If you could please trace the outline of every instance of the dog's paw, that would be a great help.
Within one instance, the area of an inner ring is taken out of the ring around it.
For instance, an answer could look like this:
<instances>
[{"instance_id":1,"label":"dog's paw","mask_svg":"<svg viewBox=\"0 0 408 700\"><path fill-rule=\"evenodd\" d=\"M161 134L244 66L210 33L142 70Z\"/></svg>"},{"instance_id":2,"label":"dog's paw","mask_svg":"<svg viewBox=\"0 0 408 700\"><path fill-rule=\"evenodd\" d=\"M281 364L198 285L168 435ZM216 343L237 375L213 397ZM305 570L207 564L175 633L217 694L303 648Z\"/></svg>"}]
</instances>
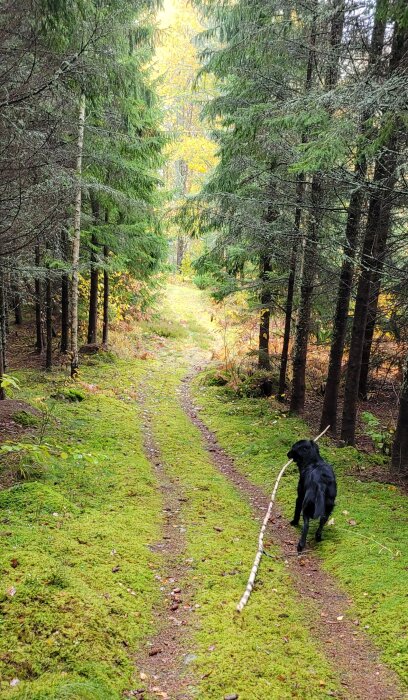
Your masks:
<instances>
[{"instance_id":1,"label":"dog's paw","mask_svg":"<svg viewBox=\"0 0 408 700\"><path fill-rule=\"evenodd\" d=\"M299 554L303 551L305 545L301 542L299 542L297 546L297 550Z\"/></svg>"},{"instance_id":2,"label":"dog's paw","mask_svg":"<svg viewBox=\"0 0 408 700\"><path fill-rule=\"evenodd\" d=\"M299 525L299 521L294 519L290 521L290 525L297 527Z\"/></svg>"},{"instance_id":3,"label":"dog's paw","mask_svg":"<svg viewBox=\"0 0 408 700\"><path fill-rule=\"evenodd\" d=\"M316 542L321 542L322 540L322 534L318 532L316 532L315 538Z\"/></svg>"}]
</instances>

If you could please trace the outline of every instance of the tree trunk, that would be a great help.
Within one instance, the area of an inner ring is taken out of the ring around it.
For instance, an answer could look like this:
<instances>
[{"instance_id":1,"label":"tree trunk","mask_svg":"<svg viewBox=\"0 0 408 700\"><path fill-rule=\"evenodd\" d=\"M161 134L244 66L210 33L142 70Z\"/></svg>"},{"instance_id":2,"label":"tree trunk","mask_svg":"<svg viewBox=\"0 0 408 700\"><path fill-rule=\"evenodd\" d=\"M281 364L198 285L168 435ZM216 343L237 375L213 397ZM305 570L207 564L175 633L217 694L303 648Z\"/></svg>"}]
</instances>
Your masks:
<instances>
[{"instance_id":1,"label":"tree trunk","mask_svg":"<svg viewBox=\"0 0 408 700\"><path fill-rule=\"evenodd\" d=\"M22 302L21 295L17 288L15 288L13 298L14 313L15 321L15 325L22 325L23 321L22 310Z\"/></svg>"},{"instance_id":2,"label":"tree trunk","mask_svg":"<svg viewBox=\"0 0 408 700\"><path fill-rule=\"evenodd\" d=\"M333 324L333 336L330 350L329 365L320 426L330 425L330 432L335 436L337 428L337 409L341 375L341 370L346 334L349 308L354 270L354 262L362 213L362 208L364 200L364 191L361 184L352 194L349 205L346 229L346 242L343 254L343 261L340 276L336 308ZM365 159L356 165L356 173L362 182L367 168Z\"/></svg>"},{"instance_id":3,"label":"tree trunk","mask_svg":"<svg viewBox=\"0 0 408 700\"><path fill-rule=\"evenodd\" d=\"M78 125L77 156L76 171L77 179L75 204L74 225L73 245L72 254L72 273L71 296L71 378L76 377L79 364L78 345L78 292L79 270L80 237L81 231L82 186L82 161L84 136L86 100L84 94L81 94Z\"/></svg>"},{"instance_id":4,"label":"tree trunk","mask_svg":"<svg viewBox=\"0 0 408 700\"><path fill-rule=\"evenodd\" d=\"M269 257L263 256L260 262L260 277L262 288L260 297L261 307L259 333L258 360L258 369L270 370L269 344L270 336L270 313L271 293L267 274L271 272L271 262Z\"/></svg>"},{"instance_id":5,"label":"tree trunk","mask_svg":"<svg viewBox=\"0 0 408 700\"><path fill-rule=\"evenodd\" d=\"M36 277L34 282L35 288L35 308L36 330L36 349L39 354L41 354L44 347L42 327L42 286L40 278ZM41 262L40 251L38 243L35 247L35 261L36 267L39 267Z\"/></svg>"},{"instance_id":6,"label":"tree trunk","mask_svg":"<svg viewBox=\"0 0 408 700\"><path fill-rule=\"evenodd\" d=\"M318 234L321 217L320 207L322 192L322 185L320 175L314 174L311 189L311 210L308 228L308 234L305 247L303 277L301 287L300 301L296 332L295 349L293 363L293 376L290 406L291 412L301 415L304 409L306 390L305 380L308 343L310 326L312 297L315 281Z\"/></svg>"},{"instance_id":7,"label":"tree trunk","mask_svg":"<svg viewBox=\"0 0 408 700\"><path fill-rule=\"evenodd\" d=\"M105 245L103 250L104 254L104 269L103 278L104 282L103 291L103 333L102 342L104 346L108 346L109 338L109 274L107 266L109 253L108 246Z\"/></svg>"},{"instance_id":8,"label":"tree trunk","mask_svg":"<svg viewBox=\"0 0 408 700\"><path fill-rule=\"evenodd\" d=\"M178 198L181 199L186 196L187 188L188 173L189 171L187 162L184 159L180 159L175 162L175 177L176 193ZM180 273L187 246L186 237L180 232L177 238L176 259L176 271Z\"/></svg>"},{"instance_id":9,"label":"tree trunk","mask_svg":"<svg viewBox=\"0 0 408 700\"><path fill-rule=\"evenodd\" d=\"M334 436L337 431L337 422L338 400L341 377L341 371L345 342L349 309L354 271L354 263L365 195L363 185L367 171L367 161L363 155L359 153L355 167L355 172L357 187L351 195L348 210L346 229L346 240L343 255L343 261L340 276L335 314L333 322L333 333L330 351L329 365L320 425L321 429L330 424L330 431ZM374 66L382 54L386 24L386 16L383 11L384 7L384 0L378 0L377 5L371 41L368 66L369 68ZM362 118L362 133L367 132L367 122L370 115L367 111Z\"/></svg>"},{"instance_id":10,"label":"tree trunk","mask_svg":"<svg viewBox=\"0 0 408 700\"><path fill-rule=\"evenodd\" d=\"M69 277L67 273L63 273L61 280L61 336L60 351L64 354L68 352L69 342ZM61 240L63 261L68 263L69 255L69 246L68 237L65 231L64 230Z\"/></svg>"},{"instance_id":11,"label":"tree trunk","mask_svg":"<svg viewBox=\"0 0 408 700\"><path fill-rule=\"evenodd\" d=\"M6 343L7 341L5 331L5 304L4 281L4 276L2 267L0 264L0 400L4 400L6 398L5 391L1 384L6 368Z\"/></svg>"},{"instance_id":12,"label":"tree trunk","mask_svg":"<svg viewBox=\"0 0 408 700\"><path fill-rule=\"evenodd\" d=\"M311 187L311 211L309 217L307 237L305 245L300 305L298 315L293 366L293 380L290 409L294 413L303 414L306 393L305 388L307 355L313 293L317 268L318 239L322 216L321 202L323 195L322 176L318 172L313 175ZM338 81L340 51L344 22L344 0L335 0L333 4L333 14L331 18L330 33L330 50L325 77L325 86L327 90L333 89ZM311 33L306 85L306 93L310 90L316 58L315 46L316 42L316 17L315 15Z\"/></svg>"},{"instance_id":13,"label":"tree trunk","mask_svg":"<svg viewBox=\"0 0 408 700\"><path fill-rule=\"evenodd\" d=\"M397 121L376 163L373 181L373 193L370 200L366 230L361 263L361 270L357 294L349 356L344 399L341 437L346 445L354 445L360 377L365 334L372 283L375 273L382 269L382 261L386 248L391 221L392 203L392 194L396 179L397 151L399 136L399 122ZM404 54L407 37L407 30L402 30L396 22L394 33L389 74L391 75L399 66Z\"/></svg>"},{"instance_id":14,"label":"tree trunk","mask_svg":"<svg viewBox=\"0 0 408 700\"><path fill-rule=\"evenodd\" d=\"M372 281L371 292L367 315L367 322L364 337L360 377L358 395L360 400L366 401L368 393L368 379L369 373L371 352L377 317L378 304L381 285L381 276L377 273Z\"/></svg>"},{"instance_id":15,"label":"tree trunk","mask_svg":"<svg viewBox=\"0 0 408 700\"><path fill-rule=\"evenodd\" d=\"M300 230L304 189L304 175L299 175L297 179L296 198L297 204L295 212L294 227L294 240L292 249L286 301L285 308L285 321L283 343L280 364L278 395L278 400L283 401L286 390L286 384L287 368L289 356L289 348L294 297L295 281L298 254L300 238Z\"/></svg>"},{"instance_id":16,"label":"tree trunk","mask_svg":"<svg viewBox=\"0 0 408 700\"><path fill-rule=\"evenodd\" d=\"M47 370L51 370L52 366L52 338L53 334L52 323L52 310L53 305L52 298L52 284L51 279L49 271L46 280L46 349L46 361L45 366Z\"/></svg>"},{"instance_id":17,"label":"tree trunk","mask_svg":"<svg viewBox=\"0 0 408 700\"><path fill-rule=\"evenodd\" d=\"M408 356L406 359L402 384L400 393L399 410L396 430L392 450L392 469L399 477L408 478Z\"/></svg>"},{"instance_id":18,"label":"tree trunk","mask_svg":"<svg viewBox=\"0 0 408 700\"><path fill-rule=\"evenodd\" d=\"M98 242L96 234L92 232L91 241L90 276L89 314L88 321L87 343L92 344L97 342L97 329L98 307L98 294L99 274L97 250ZM93 222L95 226L100 222L100 204L95 196L92 192L90 198L93 217Z\"/></svg>"}]
</instances>

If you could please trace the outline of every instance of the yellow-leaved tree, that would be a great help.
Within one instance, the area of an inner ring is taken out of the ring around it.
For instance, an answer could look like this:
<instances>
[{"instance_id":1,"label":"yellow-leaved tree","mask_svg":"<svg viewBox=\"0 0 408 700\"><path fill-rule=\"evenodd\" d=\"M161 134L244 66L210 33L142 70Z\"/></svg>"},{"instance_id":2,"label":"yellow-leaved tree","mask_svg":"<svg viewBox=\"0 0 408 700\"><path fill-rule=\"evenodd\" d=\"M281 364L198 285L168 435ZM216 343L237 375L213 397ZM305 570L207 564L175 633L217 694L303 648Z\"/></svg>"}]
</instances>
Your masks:
<instances>
[{"instance_id":1,"label":"yellow-leaved tree","mask_svg":"<svg viewBox=\"0 0 408 700\"><path fill-rule=\"evenodd\" d=\"M203 29L196 11L187 0L165 0L163 10L159 15L160 37L155 60L155 69L160 78L159 85L165 116L165 128L172 136L168 149L168 158L165 174L166 185L172 194L168 229L169 235L175 242L173 253L175 268L180 271L189 246L189 240L187 236L174 221L174 216L187 195L198 192L203 181L215 163L216 144L211 140L208 127L199 119L203 104L212 96L211 83L203 80L198 89L193 86L200 65L195 38Z\"/></svg>"}]
</instances>

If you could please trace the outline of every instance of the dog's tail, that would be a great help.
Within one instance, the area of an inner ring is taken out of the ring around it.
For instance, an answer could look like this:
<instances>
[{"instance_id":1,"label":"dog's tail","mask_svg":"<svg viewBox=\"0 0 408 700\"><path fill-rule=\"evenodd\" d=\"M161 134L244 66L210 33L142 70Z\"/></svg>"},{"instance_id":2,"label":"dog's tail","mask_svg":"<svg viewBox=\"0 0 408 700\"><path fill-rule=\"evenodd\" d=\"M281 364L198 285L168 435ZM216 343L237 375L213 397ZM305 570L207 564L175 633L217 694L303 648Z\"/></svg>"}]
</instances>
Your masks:
<instances>
[{"instance_id":1,"label":"dog's tail","mask_svg":"<svg viewBox=\"0 0 408 700\"><path fill-rule=\"evenodd\" d=\"M316 519L325 516L326 509L325 506L325 490L323 486L319 483L316 488L315 501L315 508L313 517Z\"/></svg>"}]
</instances>

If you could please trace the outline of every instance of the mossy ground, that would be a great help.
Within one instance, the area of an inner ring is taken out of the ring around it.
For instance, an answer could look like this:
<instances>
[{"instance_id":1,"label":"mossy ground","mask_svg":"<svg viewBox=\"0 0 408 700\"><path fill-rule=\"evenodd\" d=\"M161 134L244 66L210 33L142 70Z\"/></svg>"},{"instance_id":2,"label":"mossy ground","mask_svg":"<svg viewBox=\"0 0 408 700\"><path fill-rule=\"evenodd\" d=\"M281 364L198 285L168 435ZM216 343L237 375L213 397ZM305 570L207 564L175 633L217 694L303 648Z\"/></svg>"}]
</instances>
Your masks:
<instances>
[{"instance_id":1,"label":"mossy ground","mask_svg":"<svg viewBox=\"0 0 408 700\"><path fill-rule=\"evenodd\" d=\"M259 529L245 501L211 463L198 432L181 409L178 396L181 381L192 362L200 362L214 343L214 327L203 293L173 284L169 286L161 317L128 337L125 361L109 356L90 358L81 371L79 387L85 398L81 403L55 399L44 439L59 448L43 475L0 493L0 612L0 697L26 700L119 700L126 689L141 686L133 658L152 630L152 608L161 595L153 571L164 564L148 547L160 538L162 505L154 473L143 452L140 411L136 399L141 380L153 420L153 429L167 469L177 477L189 500L184 505L187 557L191 559L197 634L191 641L199 698L218 700L230 692L245 700L326 697L338 688L338 678L307 629L307 609L292 590L283 561L264 559L255 591L244 617L235 616L235 605L242 594L252 562ZM385 660L402 675L406 669L407 600L406 595L406 499L391 486L361 482L347 475L348 468L364 458L353 450L334 450L326 444L324 451L336 467L340 486L334 526L326 529L325 540L319 547L322 562L354 596L356 616L381 647ZM292 442L309 432L302 422L283 417L274 403L262 400L231 400L220 387L203 387L198 381L195 388L205 419L246 475L268 492ZM55 395L72 386L59 372L49 375L26 371L19 373L22 389L17 397L33 403L34 398ZM293 506L296 477L293 470L285 477L278 497L288 517ZM138 360L131 344L142 336L154 352ZM9 685L13 677L20 680L14 688Z\"/></svg>"},{"instance_id":2,"label":"mossy ground","mask_svg":"<svg viewBox=\"0 0 408 700\"><path fill-rule=\"evenodd\" d=\"M136 649L150 627L152 606L158 595L151 568L154 558L147 546L160 535L160 502L154 476L141 448L140 422L134 401L127 401L123 386L136 382L143 368L114 365L99 365L82 368L81 377L88 389L83 388L86 399L79 403L55 401L47 431L46 440L65 449L64 458L54 457L40 480L22 483L0 493L1 586L0 649L1 696L29 700L71 698L103 700L120 697L123 690L132 686L135 670L130 650ZM28 400L53 394L65 384L61 376L20 373L24 396ZM9 684L14 677L20 681L13 689Z\"/></svg>"}]
</instances>

